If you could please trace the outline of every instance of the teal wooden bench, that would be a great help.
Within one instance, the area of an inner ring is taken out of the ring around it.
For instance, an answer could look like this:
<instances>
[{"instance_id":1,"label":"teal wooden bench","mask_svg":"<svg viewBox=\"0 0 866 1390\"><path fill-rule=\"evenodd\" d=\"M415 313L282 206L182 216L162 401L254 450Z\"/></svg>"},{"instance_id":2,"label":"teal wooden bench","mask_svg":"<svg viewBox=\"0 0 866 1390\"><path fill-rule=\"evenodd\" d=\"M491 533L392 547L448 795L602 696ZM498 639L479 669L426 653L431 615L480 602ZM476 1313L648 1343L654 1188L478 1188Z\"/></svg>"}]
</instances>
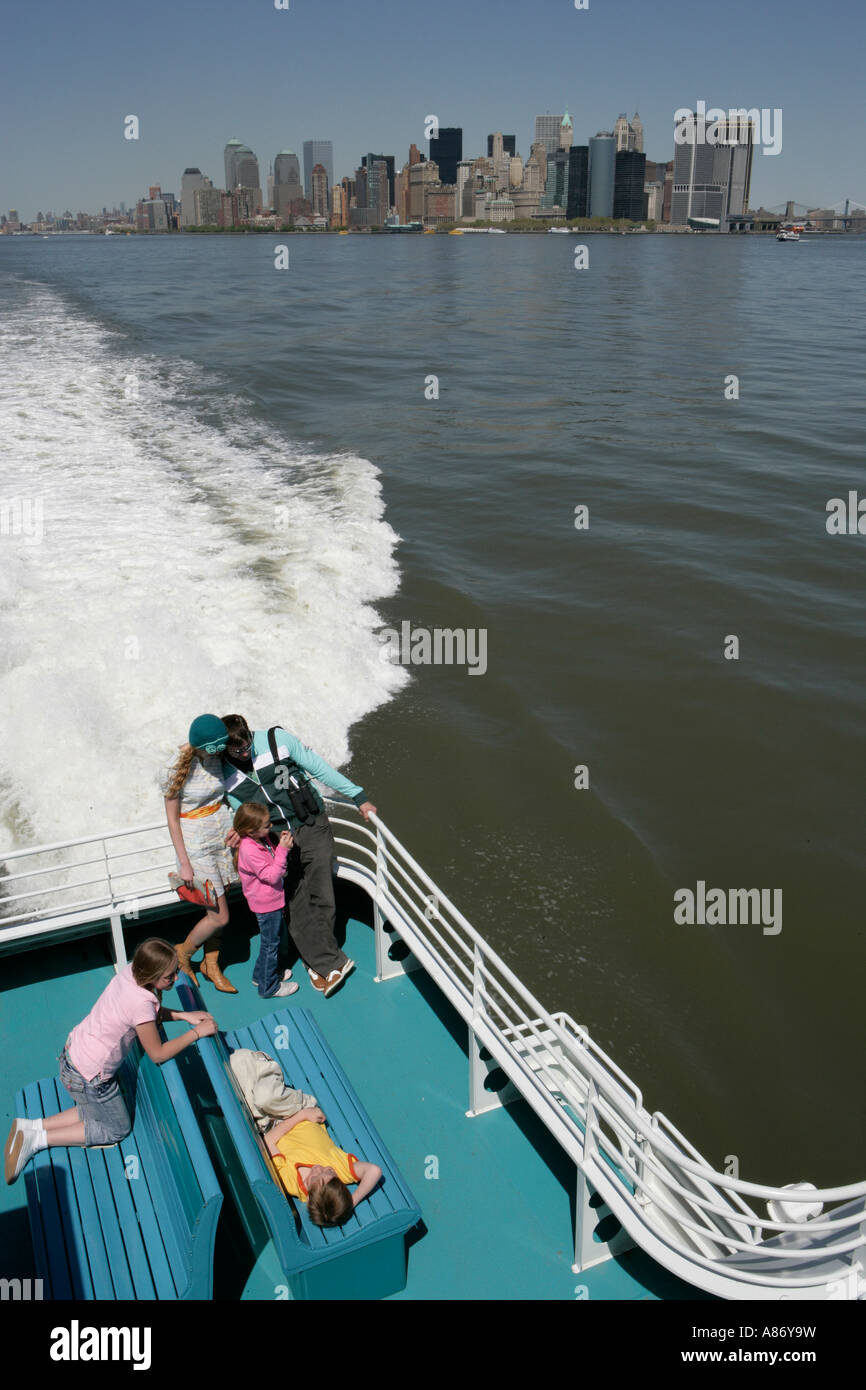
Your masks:
<instances>
[{"instance_id":1,"label":"teal wooden bench","mask_svg":"<svg viewBox=\"0 0 866 1390\"><path fill-rule=\"evenodd\" d=\"M407 1271L407 1234L420 1222L421 1210L309 1010L280 1010L226 1035L203 1039L198 1049L246 1179L271 1238L293 1299L380 1300L405 1288ZM238 1088L229 1061L229 1052L237 1047L266 1052L280 1062L288 1085L315 1095L326 1116L328 1130L338 1146L380 1166L383 1179L342 1227L320 1228L310 1220L306 1204L289 1198ZM176 985L183 1010L202 1008L199 993L189 984Z\"/></svg>"},{"instance_id":2,"label":"teal wooden bench","mask_svg":"<svg viewBox=\"0 0 866 1390\"><path fill-rule=\"evenodd\" d=\"M43 1297L66 1300L208 1299L212 1297L214 1244L222 1194L174 1060L155 1066L136 1043L118 1074L128 1102L134 1098L133 1130L120 1144L104 1148L51 1148L38 1152L23 1171L37 1274L43 1281ZM57 1077L30 1084L16 1096L16 1113L34 1118L72 1107L71 1097Z\"/></svg>"}]
</instances>

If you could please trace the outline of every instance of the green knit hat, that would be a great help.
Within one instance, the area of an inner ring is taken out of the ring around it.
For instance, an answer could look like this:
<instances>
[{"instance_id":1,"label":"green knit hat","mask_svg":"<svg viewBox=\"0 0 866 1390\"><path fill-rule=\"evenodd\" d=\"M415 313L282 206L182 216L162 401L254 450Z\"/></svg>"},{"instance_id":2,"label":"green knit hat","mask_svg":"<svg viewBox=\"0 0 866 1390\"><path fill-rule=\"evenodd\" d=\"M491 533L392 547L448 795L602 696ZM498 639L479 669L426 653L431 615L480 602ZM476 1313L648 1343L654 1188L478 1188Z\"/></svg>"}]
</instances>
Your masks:
<instances>
[{"instance_id":1,"label":"green knit hat","mask_svg":"<svg viewBox=\"0 0 866 1390\"><path fill-rule=\"evenodd\" d=\"M228 731L223 721L213 714L204 714L196 718L192 723L189 730L188 741L192 747L209 754L215 754L224 751L228 742Z\"/></svg>"}]
</instances>

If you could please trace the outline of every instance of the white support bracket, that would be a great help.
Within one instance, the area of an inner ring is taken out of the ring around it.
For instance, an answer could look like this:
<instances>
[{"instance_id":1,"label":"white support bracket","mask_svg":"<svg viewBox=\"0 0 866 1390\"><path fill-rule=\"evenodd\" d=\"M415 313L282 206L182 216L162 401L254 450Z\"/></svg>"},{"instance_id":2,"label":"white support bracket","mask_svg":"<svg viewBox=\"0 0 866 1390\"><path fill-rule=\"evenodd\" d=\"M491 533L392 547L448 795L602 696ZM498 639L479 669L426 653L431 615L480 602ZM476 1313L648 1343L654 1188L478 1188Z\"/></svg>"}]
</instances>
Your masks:
<instances>
[{"instance_id":1,"label":"white support bracket","mask_svg":"<svg viewBox=\"0 0 866 1390\"><path fill-rule=\"evenodd\" d=\"M502 1106L503 1100L497 1092L485 1088L485 1083L491 1069L488 1063L481 1056L482 1048L476 1035L470 1025L468 1033L469 1075L469 1099L470 1107L466 1112L467 1117L474 1117Z\"/></svg>"},{"instance_id":2,"label":"white support bracket","mask_svg":"<svg viewBox=\"0 0 866 1390\"><path fill-rule=\"evenodd\" d=\"M115 970L117 972L124 968L127 963L125 944L123 933L122 918L119 911L113 911L110 916L112 942Z\"/></svg>"},{"instance_id":3,"label":"white support bracket","mask_svg":"<svg viewBox=\"0 0 866 1390\"><path fill-rule=\"evenodd\" d=\"M595 1230L603 1220L611 1217L610 1208L603 1202L596 1206L589 1205L595 1193L581 1168L577 1168L577 1186L575 1228L575 1261L572 1267L573 1273L581 1273L627 1250L634 1248L634 1242L622 1227L607 1241L595 1239Z\"/></svg>"},{"instance_id":4,"label":"white support bracket","mask_svg":"<svg viewBox=\"0 0 866 1390\"><path fill-rule=\"evenodd\" d=\"M395 942L401 939L395 934L390 934L385 930L386 922L378 903L374 903L373 907L376 966L375 982L377 983L409 973L419 967L418 961L411 952L403 959L392 959L390 952Z\"/></svg>"}]
</instances>

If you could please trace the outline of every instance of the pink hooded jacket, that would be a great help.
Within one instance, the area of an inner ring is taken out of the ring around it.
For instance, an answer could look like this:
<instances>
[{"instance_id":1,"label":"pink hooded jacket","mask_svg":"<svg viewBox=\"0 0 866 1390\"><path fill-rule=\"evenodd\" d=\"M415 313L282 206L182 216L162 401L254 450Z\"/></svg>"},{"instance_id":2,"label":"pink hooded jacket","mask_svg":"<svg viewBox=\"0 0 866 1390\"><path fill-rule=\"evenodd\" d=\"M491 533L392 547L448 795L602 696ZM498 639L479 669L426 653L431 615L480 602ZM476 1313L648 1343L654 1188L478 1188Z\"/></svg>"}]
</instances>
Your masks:
<instances>
[{"instance_id":1,"label":"pink hooded jacket","mask_svg":"<svg viewBox=\"0 0 866 1390\"><path fill-rule=\"evenodd\" d=\"M283 881L287 866L288 850L279 846L274 846L269 840L260 841L245 835L241 840L238 852L238 869L245 898L254 913L268 913L281 909L284 905L284 890Z\"/></svg>"}]
</instances>

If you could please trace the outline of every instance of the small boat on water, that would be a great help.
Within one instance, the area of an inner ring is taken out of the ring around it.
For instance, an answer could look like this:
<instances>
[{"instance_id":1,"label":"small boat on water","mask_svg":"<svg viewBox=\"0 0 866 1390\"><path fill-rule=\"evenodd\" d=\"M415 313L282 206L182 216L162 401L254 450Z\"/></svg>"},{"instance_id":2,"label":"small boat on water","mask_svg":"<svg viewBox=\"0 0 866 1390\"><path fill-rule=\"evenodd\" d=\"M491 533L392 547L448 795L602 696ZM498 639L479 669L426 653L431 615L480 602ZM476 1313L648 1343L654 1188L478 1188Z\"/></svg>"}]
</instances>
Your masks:
<instances>
[{"instance_id":1,"label":"small boat on water","mask_svg":"<svg viewBox=\"0 0 866 1390\"><path fill-rule=\"evenodd\" d=\"M569 229L564 227L553 227L548 229L550 234L569 234Z\"/></svg>"},{"instance_id":2,"label":"small boat on water","mask_svg":"<svg viewBox=\"0 0 866 1390\"><path fill-rule=\"evenodd\" d=\"M791 241L798 242L800 238L799 230L791 228L781 228L776 237L776 241Z\"/></svg>"}]
</instances>

